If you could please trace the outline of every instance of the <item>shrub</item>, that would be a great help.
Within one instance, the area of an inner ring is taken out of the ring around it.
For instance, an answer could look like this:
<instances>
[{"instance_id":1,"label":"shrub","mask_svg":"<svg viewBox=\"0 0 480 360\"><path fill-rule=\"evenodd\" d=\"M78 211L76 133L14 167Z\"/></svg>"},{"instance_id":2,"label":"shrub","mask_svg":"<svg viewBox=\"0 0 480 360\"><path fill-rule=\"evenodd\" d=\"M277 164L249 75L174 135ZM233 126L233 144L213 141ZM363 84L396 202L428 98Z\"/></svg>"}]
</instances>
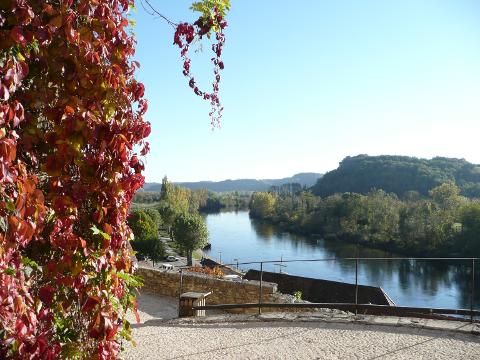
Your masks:
<instances>
[{"instance_id":1,"label":"shrub","mask_svg":"<svg viewBox=\"0 0 480 360\"><path fill-rule=\"evenodd\" d=\"M222 277L224 276L224 272L222 271L220 267L209 268L209 267L194 266L192 267L186 268L186 271L189 272L201 273L212 276L217 277Z\"/></svg>"}]
</instances>

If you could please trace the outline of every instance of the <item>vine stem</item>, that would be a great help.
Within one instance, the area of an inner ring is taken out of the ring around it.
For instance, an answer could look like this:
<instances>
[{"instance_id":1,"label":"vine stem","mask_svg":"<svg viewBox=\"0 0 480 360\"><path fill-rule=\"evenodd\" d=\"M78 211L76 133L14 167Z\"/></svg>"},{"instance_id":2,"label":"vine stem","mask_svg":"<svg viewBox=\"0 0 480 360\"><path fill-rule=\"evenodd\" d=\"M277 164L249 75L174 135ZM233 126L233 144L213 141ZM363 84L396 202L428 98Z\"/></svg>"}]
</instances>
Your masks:
<instances>
[{"instance_id":1,"label":"vine stem","mask_svg":"<svg viewBox=\"0 0 480 360\"><path fill-rule=\"evenodd\" d=\"M168 18L162 14L151 4L149 0L140 0L140 2L144 10L150 15L155 16L155 15L159 17L165 21L171 26L175 28L179 25ZM147 5L149 9L145 6L145 4Z\"/></svg>"}]
</instances>

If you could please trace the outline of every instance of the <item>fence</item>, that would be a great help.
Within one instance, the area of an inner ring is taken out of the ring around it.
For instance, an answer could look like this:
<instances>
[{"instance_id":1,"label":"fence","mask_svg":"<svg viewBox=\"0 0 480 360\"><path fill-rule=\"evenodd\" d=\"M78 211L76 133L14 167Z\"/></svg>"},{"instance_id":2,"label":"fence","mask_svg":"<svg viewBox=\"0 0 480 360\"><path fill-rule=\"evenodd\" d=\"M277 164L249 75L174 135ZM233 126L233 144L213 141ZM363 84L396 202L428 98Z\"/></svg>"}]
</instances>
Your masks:
<instances>
[{"instance_id":1,"label":"fence","mask_svg":"<svg viewBox=\"0 0 480 360\"><path fill-rule=\"evenodd\" d=\"M219 267L235 267L239 268L240 265L256 265L260 267L260 284L258 298L258 303L238 304L223 304L199 306L194 307L195 310L227 309L240 308L258 308L258 312L261 313L263 308L330 308L349 311L354 311L356 315L362 310L381 315L432 317L435 315L458 315L464 317L470 317L470 322L474 323L474 317L480 316L480 311L474 309L475 286L475 265L479 258L468 258L418 257L414 258L400 257L390 258L349 257L345 258L304 259L286 260L283 259L279 260L244 262L237 262L230 264L218 264ZM378 261L380 260L387 260L391 261L408 260L449 261L466 261L470 262L471 283L470 296L470 309L435 308L421 307L391 306L359 303L358 299L359 283L359 261ZM315 262L338 261L341 260L355 262L355 281L354 294L355 302L345 303L321 303L317 302L309 303L299 303L285 304L265 303L262 298L263 294L262 289L263 283L264 265L269 264L284 264L296 262Z\"/></svg>"}]
</instances>

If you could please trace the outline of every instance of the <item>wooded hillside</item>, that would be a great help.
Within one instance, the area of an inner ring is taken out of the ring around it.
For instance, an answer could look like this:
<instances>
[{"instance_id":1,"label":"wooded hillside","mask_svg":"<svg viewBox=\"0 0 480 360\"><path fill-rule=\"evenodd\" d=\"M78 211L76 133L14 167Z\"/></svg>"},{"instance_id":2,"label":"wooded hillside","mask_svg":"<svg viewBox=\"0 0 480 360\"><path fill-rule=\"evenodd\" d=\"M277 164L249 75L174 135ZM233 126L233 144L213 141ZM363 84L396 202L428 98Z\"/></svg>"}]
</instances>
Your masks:
<instances>
[{"instance_id":1,"label":"wooded hillside","mask_svg":"<svg viewBox=\"0 0 480 360\"><path fill-rule=\"evenodd\" d=\"M445 182L455 182L464 196L473 197L480 197L480 166L470 163L463 159L437 157L430 160L404 156L377 156L359 155L352 157L346 157L340 164L338 168L325 174L312 188L313 193L322 197L338 193L350 192L366 194L373 189L381 189L389 193L395 193L400 197L411 196L413 191L425 197L431 189Z\"/></svg>"}]
</instances>

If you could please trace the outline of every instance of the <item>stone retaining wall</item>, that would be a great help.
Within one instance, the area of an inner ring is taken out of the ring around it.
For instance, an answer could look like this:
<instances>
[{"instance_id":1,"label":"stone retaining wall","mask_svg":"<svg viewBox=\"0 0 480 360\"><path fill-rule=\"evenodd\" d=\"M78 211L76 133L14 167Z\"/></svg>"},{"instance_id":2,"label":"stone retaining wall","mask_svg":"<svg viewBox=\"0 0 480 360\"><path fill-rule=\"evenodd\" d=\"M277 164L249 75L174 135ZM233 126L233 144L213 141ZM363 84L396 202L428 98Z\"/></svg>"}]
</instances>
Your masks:
<instances>
[{"instance_id":1,"label":"stone retaining wall","mask_svg":"<svg viewBox=\"0 0 480 360\"><path fill-rule=\"evenodd\" d=\"M260 284L258 281L236 280L229 280L216 278L202 274L192 273L183 273L183 280L182 293L191 291L200 292L213 292L207 299L207 304L257 303L259 299L259 294ZM139 267L136 274L142 278L144 283L143 288L157 294L174 297L179 296L180 286L180 273L155 269ZM279 297L277 291L277 285L273 283L263 282L262 289L262 298L263 302L282 302ZM237 309L231 311L236 313L255 312L258 310L252 309Z\"/></svg>"}]
</instances>

